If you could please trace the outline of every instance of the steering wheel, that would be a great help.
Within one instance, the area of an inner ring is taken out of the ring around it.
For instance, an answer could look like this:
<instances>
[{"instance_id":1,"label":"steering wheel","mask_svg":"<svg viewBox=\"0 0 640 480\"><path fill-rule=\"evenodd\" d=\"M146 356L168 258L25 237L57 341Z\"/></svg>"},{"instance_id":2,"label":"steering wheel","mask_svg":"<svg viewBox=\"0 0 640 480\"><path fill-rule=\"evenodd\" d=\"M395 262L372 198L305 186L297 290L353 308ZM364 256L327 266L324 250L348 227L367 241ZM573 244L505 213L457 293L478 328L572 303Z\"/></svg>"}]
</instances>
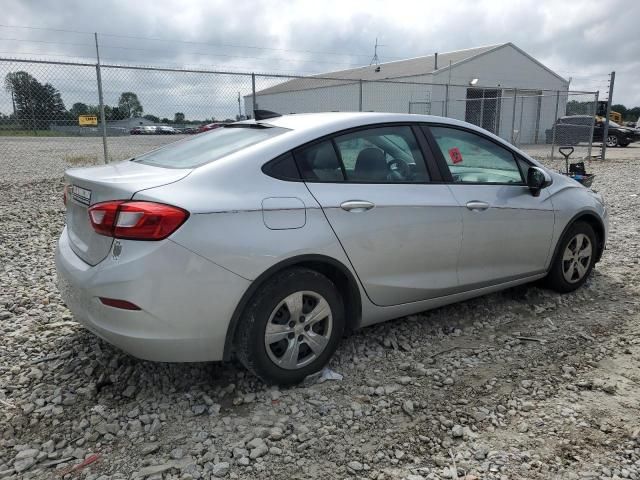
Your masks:
<instances>
[{"instance_id":1,"label":"steering wheel","mask_svg":"<svg viewBox=\"0 0 640 480\"><path fill-rule=\"evenodd\" d=\"M398 178L402 180L406 180L410 179L411 174L411 170L408 163L401 159L397 158L392 158L388 163L388 167L390 171L390 175L396 176ZM395 168L391 167L395 166Z\"/></svg>"}]
</instances>

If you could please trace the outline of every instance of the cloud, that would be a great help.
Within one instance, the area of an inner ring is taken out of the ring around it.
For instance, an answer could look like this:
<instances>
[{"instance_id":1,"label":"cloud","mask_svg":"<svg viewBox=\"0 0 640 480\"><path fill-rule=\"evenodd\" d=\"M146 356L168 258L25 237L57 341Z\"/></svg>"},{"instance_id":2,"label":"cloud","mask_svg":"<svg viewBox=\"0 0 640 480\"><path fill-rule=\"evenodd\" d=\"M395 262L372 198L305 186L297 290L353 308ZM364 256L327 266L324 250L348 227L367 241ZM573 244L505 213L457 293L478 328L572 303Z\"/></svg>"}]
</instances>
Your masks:
<instances>
[{"instance_id":1,"label":"cloud","mask_svg":"<svg viewBox=\"0 0 640 480\"><path fill-rule=\"evenodd\" d=\"M214 0L171 1L143 0L106 0L101 3L73 0L61 4L38 0L11 0L4 2L2 24L99 33L102 61L142 65L205 66L228 71L310 73L327 72L369 63L376 36L381 44L378 55L384 61L510 41L567 78L572 77L572 88L605 93L608 72L618 70L614 102L640 106L640 36L637 29L640 7L639 2L586 0L567 2L543 0L503 0L485 1L461 0L445 4L434 1L363 1L325 0L321 2L284 0L241 2ZM237 111L236 95L250 92L250 77L111 70L104 72L105 100L112 105L121 90L137 91L147 112L170 117L176 110L192 115L234 116ZM62 61L83 58L93 63L95 52L92 34L60 31L0 27L0 56L51 58ZM36 69L43 81L49 81L62 91L66 104L93 99L93 72L88 68L41 66ZM7 111L6 91L0 94L0 111ZM261 78L259 89L280 80ZM6 66L0 62L0 73L5 74Z\"/></svg>"}]
</instances>

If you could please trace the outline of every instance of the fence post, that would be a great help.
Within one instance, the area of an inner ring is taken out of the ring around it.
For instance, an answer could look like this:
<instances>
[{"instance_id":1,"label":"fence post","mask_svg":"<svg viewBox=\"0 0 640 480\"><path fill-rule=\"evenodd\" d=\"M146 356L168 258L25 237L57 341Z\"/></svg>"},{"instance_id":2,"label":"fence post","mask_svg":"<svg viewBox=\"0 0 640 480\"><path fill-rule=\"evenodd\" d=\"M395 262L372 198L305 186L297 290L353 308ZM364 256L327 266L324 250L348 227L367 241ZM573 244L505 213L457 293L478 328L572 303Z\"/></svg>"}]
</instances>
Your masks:
<instances>
[{"instance_id":1,"label":"fence post","mask_svg":"<svg viewBox=\"0 0 640 480\"><path fill-rule=\"evenodd\" d=\"M515 130L515 118L516 112L517 94L517 90L515 87L513 90L513 100L512 117L511 134L511 138L510 140L512 144L514 144Z\"/></svg>"},{"instance_id":2,"label":"fence post","mask_svg":"<svg viewBox=\"0 0 640 480\"><path fill-rule=\"evenodd\" d=\"M590 160L591 158L593 139L593 134L595 123L595 121L593 121L590 126L589 135L589 144L588 148L587 159ZM597 108L599 95L599 91L596 91L595 96L594 110L592 115L595 119L595 116L597 112Z\"/></svg>"},{"instance_id":3,"label":"fence post","mask_svg":"<svg viewBox=\"0 0 640 480\"><path fill-rule=\"evenodd\" d=\"M96 48L96 56L97 60L96 67L97 81L99 100L99 105L102 128L104 162L106 165L109 161L108 158L107 135L107 129L104 108L103 93L101 75L100 61L98 44L98 40L97 33L94 33L94 36Z\"/></svg>"},{"instance_id":4,"label":"fence post","mask_svg":"<svg viewBox=\"0 0 640 480\"><path fill-rule=\"evenodd\" d=\"M257 108L256 96L255 77L255 73L251 73L252 83L252 115L254 119L255 117L255 111Z\"/></svg>"},{"instance_id":5,"label":"fence post","mask_svg":"<svg viewBox=\"0 0 640 480\"><path fill-rule=\"evenodd\" d=\"M36 127L36 120L34 107L34 103L32 95L29 81L26 81L29 98L29 102L31 113L31 121L32 129L34 136L38 136L37 130Z\"/></svg>"},{"instance_id":6,"label":"fence post","mask_svg":"<svg viewBox=\"0 0 640 480\"><path fill-rule=\"evenodd\" d=\"M609 119L611 108L613 93L615 77L615 70L610 75L608 98L606 111L605 124L603 133L602 144L601 160L604 161L606 156L606 143L608 135L609 125L610 119Z\"/></svg>"},{"instance_id":7,"label":"fence post","mask_svg":"<svg viewBox=\"0 0 640 480\"><path fill-rule=\"evenodd\" d=\"M558 116L559 100L559 95L560 91L558 90L557 92L556 99L555 114L552 127L552 137L551 156L551 160L554 160L555 145L556 135L556 129Z\"/></svg>"},{"instance_id":8,"label":"fence post","mask_svg":"<svg viewBox=\"0 0 640 480\"><path fill-rule=\"evenodd\" d=\"M361 78L359 81L359 112L362 112L363 110L363 81Z\"/></svg>"},{"instance_id":9,"label":"fence post","mask_svg":"<svg viewBox=\"0 0 640 480\"><path fill-rule=\"evenodd\" d=\"M445 87L444 115L442 116L447 117L448 117L448 113L449 93L449 84L446 84Z\"/></svg>"}]
</instances>

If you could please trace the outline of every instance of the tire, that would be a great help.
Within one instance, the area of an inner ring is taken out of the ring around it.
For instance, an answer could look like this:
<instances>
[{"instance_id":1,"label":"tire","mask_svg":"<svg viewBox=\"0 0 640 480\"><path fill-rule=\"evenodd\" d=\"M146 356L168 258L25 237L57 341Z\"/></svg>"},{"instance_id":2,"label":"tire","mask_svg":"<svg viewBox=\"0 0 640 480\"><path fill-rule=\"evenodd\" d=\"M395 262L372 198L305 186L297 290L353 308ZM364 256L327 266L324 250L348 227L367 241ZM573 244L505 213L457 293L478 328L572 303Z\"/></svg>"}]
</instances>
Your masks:
<instances>
[{"instance_id":1,"label":"tire","mask_svg":"<svg viewBox=\"0 0 640 480\"><path fill-rule=\"evenodd\" d=\"M277 274L262 285L250 300L240 319L234 342L236 355L245 368L267 383L285 386L300 383L305 377L322 369L327 363L337 348L345 328L344 302L335 285L325 276L313 270L302 268L291 268ZM298 318L290 318L291 310L301 311L303 315L293 312ZM267 340L267 325L271 328L271 338ZM322 312L315 318L310 318L313 311ZM309 346L315 344L316 350Z\"/></svg>"},{"instance_id":2,"label":"tire","mask_svg":"<svg viewBox=\"0 0 640 480\"><path fill-rule=\"evenodd\" d=\"M582 222L577 222L570 227L561 240L550 270L545 280L548 287L560 293L567 293L575 290L582 286L590 275L595 263L598 245L596 235L593 229L589 224ZM586 259L587 248L589 248L590 254Z\"/></svg>"},{"instance_id":3,"label":"tire","mask_svg":"<svg viewBox=\"0 0 640 480\"><path fill-rule=\"evenodd\" d=\"M617 147L619 143L619 140L617 136L613 134L609 134L607 137L606 142L606 146L609 147Z\"/></svg>"}]
</instances>

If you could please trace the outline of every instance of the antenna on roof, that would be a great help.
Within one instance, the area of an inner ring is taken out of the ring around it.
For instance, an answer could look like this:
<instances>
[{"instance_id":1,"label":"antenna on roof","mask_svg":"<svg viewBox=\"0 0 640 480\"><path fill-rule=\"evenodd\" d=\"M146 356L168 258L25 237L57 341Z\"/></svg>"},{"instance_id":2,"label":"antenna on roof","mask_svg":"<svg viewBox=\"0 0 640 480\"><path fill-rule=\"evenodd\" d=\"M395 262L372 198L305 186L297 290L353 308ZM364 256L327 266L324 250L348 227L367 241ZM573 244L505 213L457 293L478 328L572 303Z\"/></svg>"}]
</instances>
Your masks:
<instances>
[{"instance_id":1,"label":"antenna on roof","mask_svg":"<svg viewBox=\"0 0 640 480\"><path fill-rule=\"evenodd\" d=\"M374 54L370 62L370 65L379 65L380 63L379 58L377 52L377 48L385 45L380 45L379 46L377 36L376 38L374 48ZM380 70L375 70L378 71Z\"/></svg>"}]
</instances>

